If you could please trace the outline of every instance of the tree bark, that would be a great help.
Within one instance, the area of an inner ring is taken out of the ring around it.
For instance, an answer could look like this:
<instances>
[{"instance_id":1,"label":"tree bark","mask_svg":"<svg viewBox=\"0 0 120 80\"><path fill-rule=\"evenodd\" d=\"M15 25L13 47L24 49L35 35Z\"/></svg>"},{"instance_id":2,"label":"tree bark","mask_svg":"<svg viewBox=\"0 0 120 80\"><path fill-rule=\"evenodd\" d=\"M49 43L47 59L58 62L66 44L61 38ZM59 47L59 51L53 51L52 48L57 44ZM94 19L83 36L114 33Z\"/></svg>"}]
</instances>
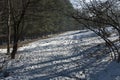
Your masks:
<instances>
[{"instance_id":1,"label":"tree bark","mask_svg":"<svg viewBox=\"0 0 120 80\"><path fill-rule=\"evenodd\" d=\"M120 54L119 52L117 61L119 64L120 60Z\"/></svg>"},{"instance_id":2,"label":"tree bark","mask_svg":"<svg viewBox=\"0 0 120 80\"><path fill-rule=\"evenodd\" d=\"M18 42L17 35L15 35L14 38L13 49L11 55L11 59L15 59L15 56L17 52L18 46Z\"/></svg>"},{"instance_id":3,"label":"tree bark","mask_svg":"<svg viewBox=\"0 0 120 80\"><path fill-rule=\"evenodd\" d=\"M11 55L11 59L15 59L15 56L17 52L18 47L18 43L19 37L18 38L17 27L19 26L14 25L13 27L14 31L13 29L14 33L12 34L14 34L13 39L13 49Z\"/></svg>"},{"instance_id":4,"label":"tree bark","mask_svg":"<svg viewBox=\"0 0 120 80\"><path fill-rule=\"evenodd\" d=\"M10 0L8 0L8 9L9 13L8 16L8 23L7 28L8 26L7 30L8 28L7 35L7 54L10 54L10 43L11 31L11 5Z\"/></svg>"},{"instance_id":5,"label":"tree bark","mask_svg":"<svg viewBox=\"0 0 120 80\"><path fill-rule=\"evenodd\" d=\"M13 50L11 54L11 59L15 59L15 55L17 52L18 43L17 43L13 45Z\"/></svg>"}]
</instances>

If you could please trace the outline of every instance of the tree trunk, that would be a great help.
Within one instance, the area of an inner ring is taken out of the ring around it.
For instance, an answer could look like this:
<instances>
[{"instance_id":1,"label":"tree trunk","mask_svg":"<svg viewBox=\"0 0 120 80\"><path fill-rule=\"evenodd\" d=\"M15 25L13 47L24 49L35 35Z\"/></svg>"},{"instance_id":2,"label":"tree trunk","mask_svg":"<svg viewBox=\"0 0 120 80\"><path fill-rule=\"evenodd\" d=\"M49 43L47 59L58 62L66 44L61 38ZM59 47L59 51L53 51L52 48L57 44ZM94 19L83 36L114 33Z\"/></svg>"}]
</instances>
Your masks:
<instances>
[{"instance_id":1,"label":"tree trunk","mask_svg":"<svg viewBox=\"0 0 120 80\"><path fill-rule=\"evenodd\" d=\"M13 49L11 55L11 59L15 59L15 56L17 52L18 46L18 41L13 44Z\"/></svg>"},{"instance_id":2,"label":"tree trunk","mask_svg":"<svg viewBox=\"0 0 120 80\"><path fill-rule=\"evenodd\" d=\"M10 38L11 34L10 36L11 30L11 5L10 0L8 0L8 12L9 10L8 19L8 26L7 30L8 28L7 35L7 54L11 53L10 52Z\"/></svg>"},{"instance_id":3,"label":"tree trunk","mask_svg":"<svg viewBox=\"0 0 120 80\"><path fill-rule=\"evenodd\" d=\"M16 30L16 26L14 26L14 35L13 39L14 37L13 44L13 49L11 55L11 59L15 59L15 56L17 52L18 46L18 42L19 38Z\"/></svg>"},{"instance_id":4,"label":"tree trunk","mask_svg":"<svg viewBox=\"0 0 120 80\"><path fill-rule=\"evenodd\" d=\"M120 60L120 54L118 54L118 58L117 61L119 64Z\"/></svg>"}]
</instances>

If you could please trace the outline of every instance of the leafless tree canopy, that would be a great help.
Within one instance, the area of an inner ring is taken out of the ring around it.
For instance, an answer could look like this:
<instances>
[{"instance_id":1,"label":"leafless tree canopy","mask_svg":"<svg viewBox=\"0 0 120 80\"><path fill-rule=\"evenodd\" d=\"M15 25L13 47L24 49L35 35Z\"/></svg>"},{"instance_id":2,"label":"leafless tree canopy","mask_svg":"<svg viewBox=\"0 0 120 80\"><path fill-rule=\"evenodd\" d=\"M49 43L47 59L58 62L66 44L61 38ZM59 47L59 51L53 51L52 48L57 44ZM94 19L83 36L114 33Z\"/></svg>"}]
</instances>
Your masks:
<instances>
[{"instance_id":1,"label":"leafless tree canopy","mask_svg":"<svg viewBox=\"0 0 120 80\"><path fill-rule=\"evenodd\" d=\"M119 63L120 59L120 54L119 49L115 44L114 42L109 39L108 40L109 35L109 31L106 31L106 27L113 27L115 31L116 30L117 32L119 37L118 42L120 41L120 1L118 0L91 0L87 1L89 0L85 1L87 0L79 0L79 2L80 8L76 9L76 11L74 15L73 16L74 19L78 21L78 22L82 24L87 28L93 31L98 35L105 41L107 45L111 50L114 54L115 55L114 57ZM117 52L117 56L116 54Z\"/></svg>"}]
</instances>

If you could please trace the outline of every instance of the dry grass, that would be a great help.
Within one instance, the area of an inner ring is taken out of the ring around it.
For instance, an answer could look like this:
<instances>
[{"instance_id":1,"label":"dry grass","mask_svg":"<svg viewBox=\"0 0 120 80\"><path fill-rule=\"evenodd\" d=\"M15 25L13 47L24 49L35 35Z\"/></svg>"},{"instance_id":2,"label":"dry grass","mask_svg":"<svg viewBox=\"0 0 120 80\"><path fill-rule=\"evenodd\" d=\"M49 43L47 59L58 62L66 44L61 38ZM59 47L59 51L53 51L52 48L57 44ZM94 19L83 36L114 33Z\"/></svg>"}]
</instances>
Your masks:
<instances>
[{"instance_id":1,"label":"dry grass","mask_svg":"<svg viewBox=\"0 0 120 80\"><path fill-rule=\"evenodd\" d=\"M22 47L22 46L30 43L41 39L46 39L44 38L36 38L38 39L33 39L22 41L18 43L18 47ZM0 45L0 49L1 47L2 49L7 48L7 45L5 43L4 45ZM13 47L12 43L11 45L10 43L10 47ZM47 38L47 37L46 36L46 38Z\"/></svg>"},{"instance_id":2,"label":"dry grass","mask_svg":"<svg viewBox=\"0 0 120 80\"><path fill-rule=\"evenodd\" d=\"M43 39L46 39L57 35L59 34L53 34L51 35L45 36L34 39L31 39L19 42L18 47L22 47L22 46L30 43L33 42ZM0 45L1 50L2 49L7 48L7 45L5 43L4 45ZM11 43L10 45L11 49L13 45Z\"/></svg>"}]
</instances>

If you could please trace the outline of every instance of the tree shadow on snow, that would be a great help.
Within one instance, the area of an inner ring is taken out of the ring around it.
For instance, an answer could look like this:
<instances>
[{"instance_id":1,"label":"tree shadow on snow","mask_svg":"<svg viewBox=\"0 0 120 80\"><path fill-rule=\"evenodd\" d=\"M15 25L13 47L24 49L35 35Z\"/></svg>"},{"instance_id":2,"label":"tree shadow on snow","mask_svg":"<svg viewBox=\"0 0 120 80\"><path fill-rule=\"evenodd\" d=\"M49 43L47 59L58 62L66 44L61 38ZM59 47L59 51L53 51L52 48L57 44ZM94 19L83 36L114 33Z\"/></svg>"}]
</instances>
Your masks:
<instances>
[{"instance_id":1,"label":"tree shadow on snow","mask_svg":"<svg viewBox=\"0 0 120 80\"><path fill-rule=\"evenodd\" d=\"M78 80L88 80L88 78L94 78L94 76L105 70L105 68L111 63L109 62L104 60L107 56L109 52L108 49L106 53L105 54L106 49L104 45L96 45L98 46L94 46L90 48L86 49L82 51L80 51L80 47L77 46L72 48L70 51L70 54L72 51L72 55L68 56L63 56L59 55L56 57L54 57L54 56L49 59L51 60L43 61L41 63L41 61L34 63L31 64L27 66L22 66L24 65L15 68L15 67L8 70L15 70L13 71L24 69L26 69L22 72L16 73L20 75L18 76L23 76L24 74L29 77L29 80L48 80L53 79L64 78ZM30 68L27 69L27 67L32 67ZM93 79L96 80L97 80L97 78ZM15 72L14 74L16 74ZM31 76L33 77L30 77Z\"/></svg>"}]
</instances>

